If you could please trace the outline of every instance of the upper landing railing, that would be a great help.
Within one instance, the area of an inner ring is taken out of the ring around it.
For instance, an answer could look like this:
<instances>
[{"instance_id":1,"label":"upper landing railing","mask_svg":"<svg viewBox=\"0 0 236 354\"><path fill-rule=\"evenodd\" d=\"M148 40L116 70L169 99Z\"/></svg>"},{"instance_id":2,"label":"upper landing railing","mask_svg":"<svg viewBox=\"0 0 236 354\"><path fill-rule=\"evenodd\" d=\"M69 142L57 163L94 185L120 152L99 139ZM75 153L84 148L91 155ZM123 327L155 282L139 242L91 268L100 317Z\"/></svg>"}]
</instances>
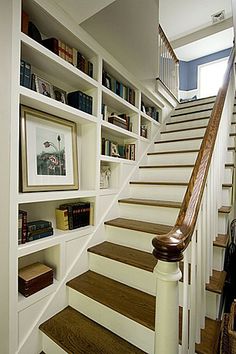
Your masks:
<instances>
[{"instance_id":1,"label":"upper landing railing","mask_svg":"<svg viewBox=\"0 0 236 354\"><path fill-rule=\"evenodd\" d=\"M179 61L174 52L161 26L159 25L158 45L159 49L159 66L158 70L159 74L158 78L178 100L179 78Z\"/></svg>"}]
</instances>

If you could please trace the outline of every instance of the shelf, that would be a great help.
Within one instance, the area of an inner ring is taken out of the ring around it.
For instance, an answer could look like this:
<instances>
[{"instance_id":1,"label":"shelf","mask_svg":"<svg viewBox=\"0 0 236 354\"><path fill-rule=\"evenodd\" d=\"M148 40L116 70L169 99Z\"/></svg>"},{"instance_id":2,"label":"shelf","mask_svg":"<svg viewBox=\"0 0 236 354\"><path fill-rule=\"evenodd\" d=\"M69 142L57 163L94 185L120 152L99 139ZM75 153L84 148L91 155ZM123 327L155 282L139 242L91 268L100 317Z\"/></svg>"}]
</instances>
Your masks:
<instances>
[{"instance_id":1,"label":"shelf","mask_svg":"<svg viewBox=\"0 0 236 354\"><path fill-rule=\"evenodd\" d=\"M135 165L136 163L136 161L126 159L122 158L115 157L111 156L100 155L100 160L103 161L109 162L122 163L126 164Z\"/></svg>"},{"instance_id":2,"label":"shelf","mask_svg":"<svg viewBox=\"0 0 236 354\"><path fill-rule=\"evenodd\" d=\"M113 195L118 194L119 190L117 189L108 188L104 189L100 189L99 194L100 196Z\"/></svg>"},{"instance_id":3,"label":"shelf","mask_svg":"<svg viewBox=\"0 0 236 354\"><path fill-rule=\"evenodd\" d=\"M24 87L20 85L20 103L30 107L56 116L76 122L77 124L81 124L96 123L98 119L94 116L77 109L45 96L39 93Z\"/></svg>"},{"instance_id":4,"label":"shelf","mask_svg":"<svg viewBox=\"0 0 236 354\"><path fill-rule=\"evenodd\" d=\"M125 129L124 129L113 124L103 120L101 123L102 129L102 131L107 132L113 136L116 137L126 138L138 139L138 135Z\"/></svg>"},{"instance_id":5,"label":"shelf","mask_svg":"<svg viewBox=\"0 0 236 354\"><path fill-rule=\"evenodd\" d=\"M24 297L21 293L18 293L18 312L22 311L23 310L32 305L38 301L42 300L45 297L53 293L57 288L59 284L59 282L55 279L54 278L53 284L50 285L34 294L28 297Z\"/></svg>"},{"instance_id":6,"label":"shelf","mask_svg":"<svg viewBox=\"0 0 236 354\"><path fill-rule=\"evenodd\" d=\"M92 233L95 227L90 225L72 230L65 231L56 229L54 229L54 235L38 240L32 241L18 246L18 258L25 256L32 253L37 252L42 250L59 244L63 241L69 241L76 238L79 238Z\"/></svg>"},{"instance_id":7,"label":"shelf","mask_svg":"<svg viewBox=\"0 0 236 354\"><path fill-rule=\"evenodd\" d=\"M59 78L61 82L69 82L71 87L74 87L75 90L79 89L83 91L87 91L98 87L98 83L92 78L57 55L29 37L23 33L21 33L22 53L21 52L22 57L34 67L40 70L45 73L45 79L47 79L46 75Z\"/></svg>"},{"instance_id":8,"label":"shelf","mask_svg":"<svg viewBox=\"0 0 236 354\"><path fill-rule=\"evenodd\" d=\"M149 143L150 141L150 139L140 136L139 139L140 137L140 141L146 142Z\"/></svg>"},{"instance_id":9,"label":"shelf","mask_svg":"<svg viewBox=\"0 0 236 354\"><path fill-rule=\"evenodd\" d=\"M96 196L97 191L93 190L74 190L70 191L60 191L44 192L24 193L19 193L18 196L18 204L30 203L34 203L48 201L53 201L67 199L73 199L87 197L92 197Z\"/></svg>"},{"instance_id":10,"label":"shelf","mask_svg":"<svg viewBox=\"0 0 236 354\"><path fill-rule=\"evenodd\" d=\"M160 123L145 113L143 112L141 112L141 117L145 118L146 119L152 123L156 125L160 125Z\"/></svg>"},{"instance_id":11,"label":"shelf","mask_svg":"<svg viewBox=\"0 0 236 354\"><path fill-rule=\"evenodd\" d=\"M138 109L133 105L109 89L104 86L102 87L103 95L103 103L109 107L120 113L125 113L130 115L130 114L134 113L138 113Z\"/></svg>"}]
</instances>

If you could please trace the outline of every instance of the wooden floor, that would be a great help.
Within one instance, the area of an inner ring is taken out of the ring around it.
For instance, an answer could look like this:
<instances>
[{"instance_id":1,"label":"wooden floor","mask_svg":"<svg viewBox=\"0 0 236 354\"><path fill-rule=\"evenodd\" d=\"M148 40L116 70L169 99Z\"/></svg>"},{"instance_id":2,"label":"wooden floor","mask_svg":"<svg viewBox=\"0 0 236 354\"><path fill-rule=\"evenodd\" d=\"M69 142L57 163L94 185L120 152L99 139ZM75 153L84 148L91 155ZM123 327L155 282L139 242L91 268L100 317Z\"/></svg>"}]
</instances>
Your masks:
<instances>
[{"instance_id":1,"label":"wooden floor","mask_svg":"<svg viewBox=\"0 0 236 354\"><path fill-rule=\"evenodd\" d=\"M40 330L44 333L69 354L137 354L143 354L145 353L103 327L92 321L72 308L71 307L67 307L40 326Z\"/></svg>"}]
</instances>

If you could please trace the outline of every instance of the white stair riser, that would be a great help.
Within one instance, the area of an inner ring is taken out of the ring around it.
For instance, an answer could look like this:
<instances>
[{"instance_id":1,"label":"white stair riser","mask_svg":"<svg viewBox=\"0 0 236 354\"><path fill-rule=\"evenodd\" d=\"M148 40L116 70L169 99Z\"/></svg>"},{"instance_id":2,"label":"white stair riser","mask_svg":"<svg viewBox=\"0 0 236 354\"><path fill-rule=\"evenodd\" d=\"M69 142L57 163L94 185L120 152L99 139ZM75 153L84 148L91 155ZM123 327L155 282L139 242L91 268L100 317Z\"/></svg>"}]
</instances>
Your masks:
<instances>
[{"instance_id":1,"label":"white stair riser","mask_svg":"<svg viewBox=\"0 0 236 354\"><path fill-rule=\"evenodd\" d=\"M174 124L167 124L165 127L166 131L171 131L177 129L182 129L198 127L204 126L206 127L209 119L197 119L199 120L195 120L191 121L189 120L185 122L179 123L178 122Z\"/></svg>"},{"instance_id":2,"label":"white stair riser","mask_svg":"<svg viewBox=\"0 0 236 354\"><path fill-rule=\"evenodd\" d=\"M235 146L235 137L233 136L229 136L228 141L228 146Z\"/></svg>"},{"instance_id":3,"label":"white stair riser","mask_svg":"<svg viewBox=\"0 0 236 354\"><path fill-rule=\"evenodd\" d=\"M42 332L42 337L43 351L48 354L66 354L69 353L65 351L58 345L46 335L43 333Z\"/></svg>"},{"instance_id":4,"label":"white stair riser","mask_svg":"<svg viewBox=\"0 0 236 354\"><path fill-rule=\"evenodd\" d=\"M149 252L150 254L153 250L152 241L155 236L154 234L145 233L132 230L109 226L110 225L106 225L106 231L107 239L108 241L113 243L118 244L136 249Z\"/></svg>"},{"instance_id":5,"label":"white stair riser","mask_svg":"<svg viewBox=\"0 0 236 354\"><path fill-rule=\"evenodd\" d=\"M235 158L235 154L234 151L227 151L226 158L226 163L234 163Z\"/></svg>"},{"instance_id":6,"label":"white stair riser","mask_svg":"<svg viewBox=\"0 0 236 354\"><path fill-rule=\"evenodd\" d=\"M161 168L140 168L139 171L139 175L138 180L143 181L154 181L152 182L159 181L180 182L188 182L190 178L192 171L193 168L186 168L188 167L182 168L176 168L178 167L168 168L163 167Z\"/></svg>"},{"instance_id":7,"label":"white stair riser","mask_svg":"<svg viewBox=\"0 0 236 354\"><path fill-rule=\"evenodd\" d=\"M223 187L222 190L222 205L226 206L230 206L231 205L232 193L232 187Z\"/></svg>"},{"instance_id":8,"label":"white stair riser","mask_svg":"<svg viewBox=\"0 0 236 354\"><path fill-rule=\"evenodd\" d=\"M154 147L153 152L168 151L181 150L183 151L193 149L199 149L201 145L202 139L197 139L195 140L187 140L181 141L181 140L174 142L163 142L158 144L154 144Z\"/></svg>"},{"instance_id":9,"label":"white stair riser","mask_svg":"<svg viewBox=\"0 0 236 354\"><path fill-rule=\"evenodd\" d=\"M140 221L144 221L163 224L168 225L174 225L178 215L179 211L179 209L175 208L157 207L138 205L127 204L123 203L119 203L120 215L122 217L131 219L135 219Z\"/></svg>"},{"instance_id":10,"label":"white stair riser","mask_svg":"<svg viewBox=\"0 0 236 354\"><path fill-rule=\"evenodd\" d=\"M218 233L221 234L227 234L228 232L228 214L224 213L219 213L218 222Z\"/></svg>"},{"instance_id":11,"label":"white stair riser","mask_svg":"<svg viewBox=\"0 0 236 354\"><path fill-rule=\"evenodd\" d=\"M195 106L202 107L201 106L201 105L199 106L199 102L201 104L207 104L209 103L214 104L215 101L214 98L205 98L200 100L195 100L182 103L177 106L178 108L180 107L182 108L191 106Z\"/></svg>"},{"instance_id":12,"label":"white stair riser","mask_svg":"<svg viewBox=\"0 0 236 354\"><path fill-rule=\"evenodd\" d=\"M224 173L224 183L229 184L233 183L233 168L227 167L226 166Z\"/></svg>"},{"instance_id":13,"label":"white stair riser","mask_svg":"<svg viewBox=\"0 0 236 354\"><path fill-rule=\"evenodd\" d=\"M213 103L207 103L203 104L199 106L191 107L187 107L175 110L175 114L188 113L192 112L193 113L197 111L201 111L209 109L212 109L213 107Z\"/></svg>"},{"instance_id":14,"label":"white stair riser","mask_svg":"<svg viewBox=\"0 0 236 354\"><path fill-rule=\"evenodd\" d=\"M218 317L219 308L220 300L220 296L219 294L208 291L206 291L206 316L214 320ZM183 306L183 284L184 283L180 282L179 293L179 303L182 308ZM189 287L189 296L190 294L190 285Z\"/></svg>"},{"instance_id":15,"label":"white stair riser","mask_svg":"<svg viewBox=\"0 0 236 354\"><path fill-rule=\"evenodd\" d=\"M163 133L161 135L161 141L172 139L184 138L193 137L203 137L205 133L206 128L202 128L200 129L192 130L192 129L184 131L173 132Z\"/></svg>"},{"instance_id":16,"label":"white stair riser","mask_svg":"<svg viewBox=\"0 0 236 354\"><path fill-rule=\"evenodd\" d=\"M154 331L153 331L138 323L94 300L70 288L69 289L69 305L89 318L103 326L134 345L138 347L144 351L150 353L154 353Z\"/></svg>"},{"instance_id":17,"label":"white stair riser","mask_svg":"<svg viewBox=\"0 0 236 354\"><path fill-rule=\"evenodd\" d=\"M213 269L220 271L222 271L224 268L224 262L225 252L225 248L219 247L214 247L213 260Z\"/></svg>"},{"instance_id":18,"label":"white stair riser","mask_svg":"<svg viewBox=\"0 0 236 354\"><path fill-rule=\"evenodd\" d=\"M166 185L130 185L130 197L137 198L150 199L154 200L153 199L169 201L169 200L176 201L182 201L187 187L186 186Z\"/></svg>"},{"instance_id":19,"label":"white stair riser","mask_svg":"<svg viewBox=\"0 0 236 354\"><path fill-rule=\"evenodd\" d=\"M210 113L211 113L210 111L204 112L204 111L202 112L195 113L189 114L183 114L176 116L176 115L169 117L171 118L167 120L169 121L173 121L184 120L191 120L197 118L210 117ZM176 113L177 115L177 112Z\"/></svg>"},{"instance_id":20,"label":"white stair riser","mask_svg":"<svg viewBox=\"0 0 236 354\"><path fill-rule=\"evenodd\" d=\"M168 154L152 155L148 155L148 158L147 165L160 165L179 164L194 164L196 160L197 154L197 152L193 153L194 152L190 152L188 153L180 153Z\"/></svg>"},{"instance_id":21,"label":"white stair riser","mask_svg":"<svg viewBox=\"0 0 236 354\"><path fill-rule=\"evenodd\" d=\"M101 256L97 255L98 254L89 253L89 269L95 272L112 279L120 282L134 288L147 293L151 295L156 296L156 278L153 272L146 271L142 269L131 266L124 263L120 262Z\"/></svg>"}]
</instances>

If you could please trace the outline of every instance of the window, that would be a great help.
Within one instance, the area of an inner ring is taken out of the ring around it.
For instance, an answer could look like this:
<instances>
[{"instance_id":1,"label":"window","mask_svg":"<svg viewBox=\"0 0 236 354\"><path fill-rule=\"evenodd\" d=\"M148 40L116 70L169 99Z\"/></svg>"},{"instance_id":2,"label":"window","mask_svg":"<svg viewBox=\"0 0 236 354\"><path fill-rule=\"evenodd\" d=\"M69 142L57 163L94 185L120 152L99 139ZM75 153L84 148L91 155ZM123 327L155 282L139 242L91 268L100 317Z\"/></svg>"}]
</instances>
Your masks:
<instances>
[{"instance_id":1,"label":"window","mask_svg":"<svg viewBox=\"0 0 236 354\"><path fill-rule=\"evenodd\" d=\"M225 71L227 64L228 58L224 58L216 61L201 65L198 68L198 80L199 94L199 98L210 96L217 95L219 89L222 83Z\"/></svg>"}]
</instances>

